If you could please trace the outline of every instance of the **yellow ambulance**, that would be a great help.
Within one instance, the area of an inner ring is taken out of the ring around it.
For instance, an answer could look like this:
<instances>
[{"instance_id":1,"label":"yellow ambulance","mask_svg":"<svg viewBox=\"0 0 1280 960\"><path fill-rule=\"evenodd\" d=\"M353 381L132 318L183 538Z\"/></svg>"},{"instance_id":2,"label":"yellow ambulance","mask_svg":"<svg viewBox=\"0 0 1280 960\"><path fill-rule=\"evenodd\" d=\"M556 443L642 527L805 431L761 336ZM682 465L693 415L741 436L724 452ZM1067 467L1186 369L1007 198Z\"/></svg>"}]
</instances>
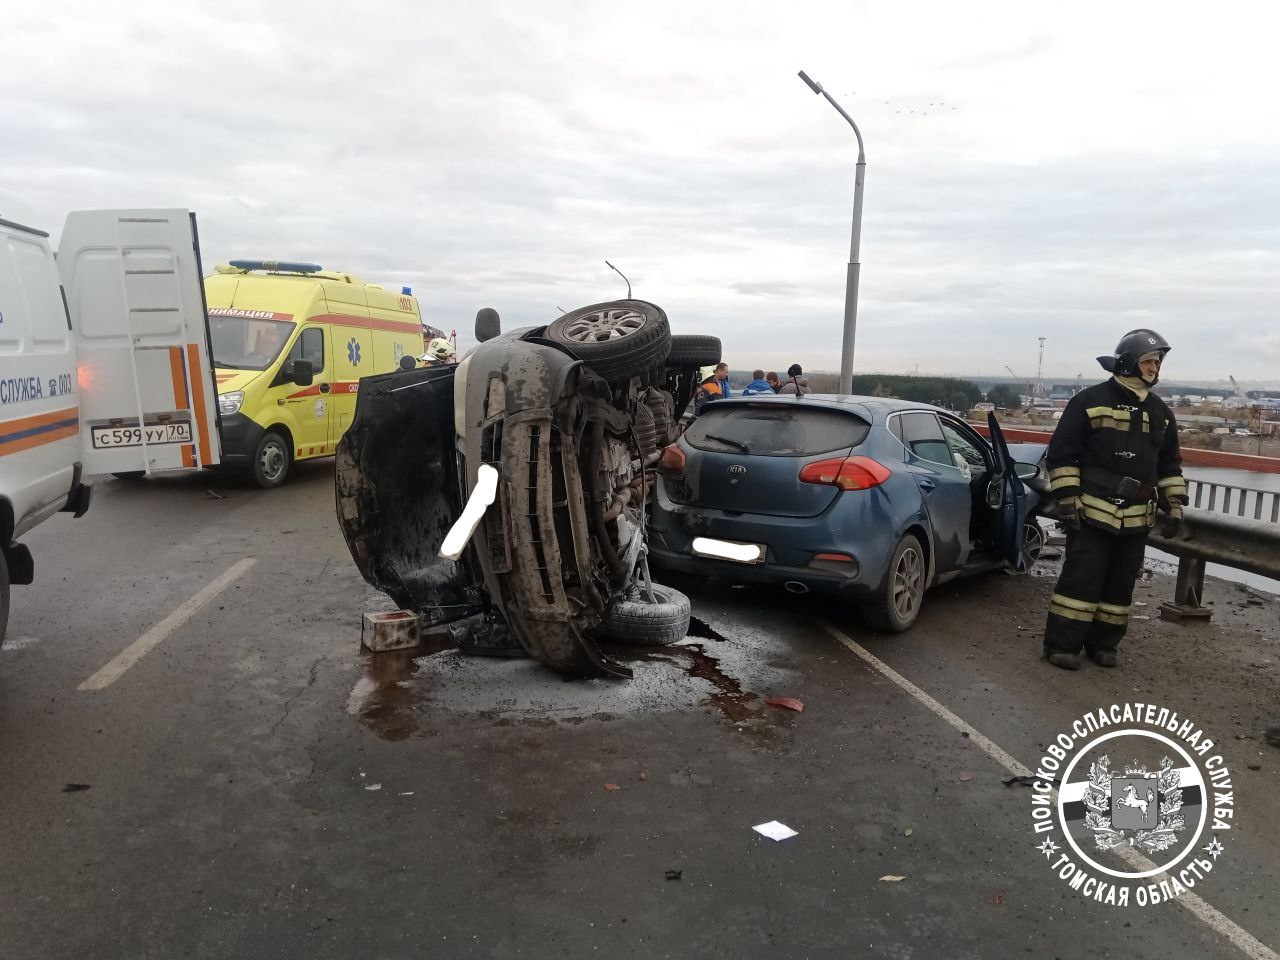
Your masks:
<instances>
[{"instance_id":1,"label":"yellow ambulance","mask_svg":"<svg viewBox=\"0 0 1280 960\"><path fill-rule=\"evenodd\" d=\"M325 270L317 264L235 259L204 280L220 416L223 464L249 470L258 486L269 489L283 482L295 461L334 455L337 443L352 421L360 378L397 370L403 356L417 357L424 350L419 305L407 286L398 295L346 273Z\"/></svg>"}]
</instances>

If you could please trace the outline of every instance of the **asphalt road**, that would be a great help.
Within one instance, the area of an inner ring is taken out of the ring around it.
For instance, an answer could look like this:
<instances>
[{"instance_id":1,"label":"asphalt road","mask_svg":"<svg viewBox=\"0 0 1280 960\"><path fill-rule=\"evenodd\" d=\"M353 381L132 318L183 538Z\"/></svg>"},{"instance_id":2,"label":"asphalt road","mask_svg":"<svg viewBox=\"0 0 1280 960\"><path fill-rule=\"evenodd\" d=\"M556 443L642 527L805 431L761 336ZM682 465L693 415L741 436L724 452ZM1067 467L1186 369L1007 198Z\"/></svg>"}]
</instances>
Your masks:
<instances>
[{"instance_id":1,"label":"asphalt road","mask_svg":"<svg viewBox=\"0 0 1280 960\"><path fill-rule=\"evenodd\" d=\"M1170 585L1159 579L1138 593L1152 619L1135 622L1121 670L1057 671L1037 659L1050 578L992 575L938 588L911 634L873 637L839 604L712 583L694 591L695 630L679 649L637 657L634 682L568 682L526 661L460 657L453 651L376 658L358 649L361 612L390 605L358 577L333 519L332 464L305 465L285 488L267 493L221 477L194 473L137 483L103 480L85 518L57 517L30 536L38 583L16 589L0 677L0 958L276 957L321 958L517 957L1240 957L1280 949L1279 750L1261 742L1261 726L1280 715L1280 602L1215 582L1215 621L1207 628L1173 627L1153 618ZM1163 703L1197 719L1222 746L1234 777L1236 817L1225 854L1196 892L1210 909L1205 920L1179 902L1118 909L1088 901L1051 872L1031 827L1031 795L959 722L1030 767L1081 711L1131 699ZM867 651L934 700L948 719L859 654ZM777 843L751 829L776 819L799 834ZM799 698L803 713L765 706L764 697ZM1251 954L1230 940L1236 930L1257 938Z\"/></svg>"}]
</instances>

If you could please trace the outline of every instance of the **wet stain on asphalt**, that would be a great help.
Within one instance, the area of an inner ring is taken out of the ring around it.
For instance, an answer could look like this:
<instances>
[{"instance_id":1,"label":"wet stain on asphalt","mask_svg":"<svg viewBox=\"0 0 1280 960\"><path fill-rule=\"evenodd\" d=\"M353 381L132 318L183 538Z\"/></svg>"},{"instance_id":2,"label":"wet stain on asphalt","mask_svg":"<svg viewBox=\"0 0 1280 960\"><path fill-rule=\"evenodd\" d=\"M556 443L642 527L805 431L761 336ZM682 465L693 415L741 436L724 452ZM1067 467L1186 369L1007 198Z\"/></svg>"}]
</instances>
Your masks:
<instances>
[{"instance_id":1,"label":"wet stain on asphalt","mask_svg":"<svg viewBox=\"0 0 1280 960\"><path fill-rule=\"evenodd\" d=\"M682 662L682 668L689 677L705 680L718 690L706 700L726 719L735 723L747 720L760 719L765 716L761 699L757 694L743 690L740 682L721 670L719 659L710 655L703 644L682 643L646 652L615 653L615 658L621 660ZM728 639L716 633L716 637L721 640ZM689 636L695 636L691 628Z\"/></svg>"},{"instance_id":2,"label":"wet stain on asphalt","mask_svg":"<svg viewBox=\"0 0 1280 960\"><path fill-rule=\"evenodd\" d=\"M713 640L717 642L728 642L728 638L716 630L704 621L696 617L691 617L687 635L690 637Z\"/></svg>"},{"instance_id":3,"label":"wet stain on asphalt","mask_svg":"<svg viewBox=\"0 0 1280 960\"><path fill-rule=\"evenodd\" d=\"M382 739L392 741L404 740L419 731L418 713L422 703L422 692L410 679L419 671L416 659L420 654L416 650L412 652L386 652L374 655L366 655L366 675L362 682L368 686L358 714L360 720Z\"/></svg>"}]
</instances>

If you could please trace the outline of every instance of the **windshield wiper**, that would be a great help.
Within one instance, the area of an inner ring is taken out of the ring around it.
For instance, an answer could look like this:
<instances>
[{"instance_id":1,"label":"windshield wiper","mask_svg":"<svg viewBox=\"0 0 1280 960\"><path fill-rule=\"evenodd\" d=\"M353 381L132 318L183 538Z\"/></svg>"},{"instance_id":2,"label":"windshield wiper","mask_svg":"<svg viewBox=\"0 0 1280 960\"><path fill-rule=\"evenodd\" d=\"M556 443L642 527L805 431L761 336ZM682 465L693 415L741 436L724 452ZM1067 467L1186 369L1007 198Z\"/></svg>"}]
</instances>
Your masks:
<instances>
[{"instance_id":1,"label":"windshield wiper","mask_svg":"<svg viewBox=\"0 0 1280 960\"><path fill-rule=\"evenodd\" d=\"M746 443L730 438L709 433L704 435L707 439L716 440L728 444L737 448L746 453L750 453L749 447Z\"/></svg>"},{"instance_id":2,"label":"windshield wiper","mask_svg":"<svg viewBox=\"0 0 1280 960\"><path fill-rule=\"evenodd\" d=\"M216 358L214 360L214 366L226 369L237 369L235 370L249 369L244 366L233 364L223 361L221 361Z\"/></svg>"}]
</instances>

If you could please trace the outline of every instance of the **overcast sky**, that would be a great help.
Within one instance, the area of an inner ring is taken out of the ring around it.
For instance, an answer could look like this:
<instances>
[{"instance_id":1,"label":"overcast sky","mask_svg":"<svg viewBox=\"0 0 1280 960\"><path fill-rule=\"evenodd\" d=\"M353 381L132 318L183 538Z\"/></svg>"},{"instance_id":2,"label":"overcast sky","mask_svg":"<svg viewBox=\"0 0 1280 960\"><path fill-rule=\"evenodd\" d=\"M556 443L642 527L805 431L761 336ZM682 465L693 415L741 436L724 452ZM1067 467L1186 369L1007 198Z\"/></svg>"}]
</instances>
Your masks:
<instances>
[{"instance_id":1,"label":"overcast sky","mask_svg":"<svg viewBox=\"0 0 1280 960\"><path fill-rule=\"evenodd\" d=\"M412 285L428 322L469 336L477 307L494 305L509 326L549 321L565 309L626 294L607 258L629 275L635 295L665 307L675 332L719 334L732 367L838 369L856 143L847 123L795 76L802 68L836 97L860 125L868 150L855 371L1035 374L1039 337L1046 337L1045 375L1102 377L1094 359L1131 327L1152 326L1173 342L1167 377L1280 379L1280 118L1274 35L1280 16L1267 4L742 2L521 2L219 3L61 1L53 5L6 5L0 78L0 216L57 232L70 209L169 205L197 211L206 266L240 257L310 260L390 286Z\"/></svg>"}]
</instances>

